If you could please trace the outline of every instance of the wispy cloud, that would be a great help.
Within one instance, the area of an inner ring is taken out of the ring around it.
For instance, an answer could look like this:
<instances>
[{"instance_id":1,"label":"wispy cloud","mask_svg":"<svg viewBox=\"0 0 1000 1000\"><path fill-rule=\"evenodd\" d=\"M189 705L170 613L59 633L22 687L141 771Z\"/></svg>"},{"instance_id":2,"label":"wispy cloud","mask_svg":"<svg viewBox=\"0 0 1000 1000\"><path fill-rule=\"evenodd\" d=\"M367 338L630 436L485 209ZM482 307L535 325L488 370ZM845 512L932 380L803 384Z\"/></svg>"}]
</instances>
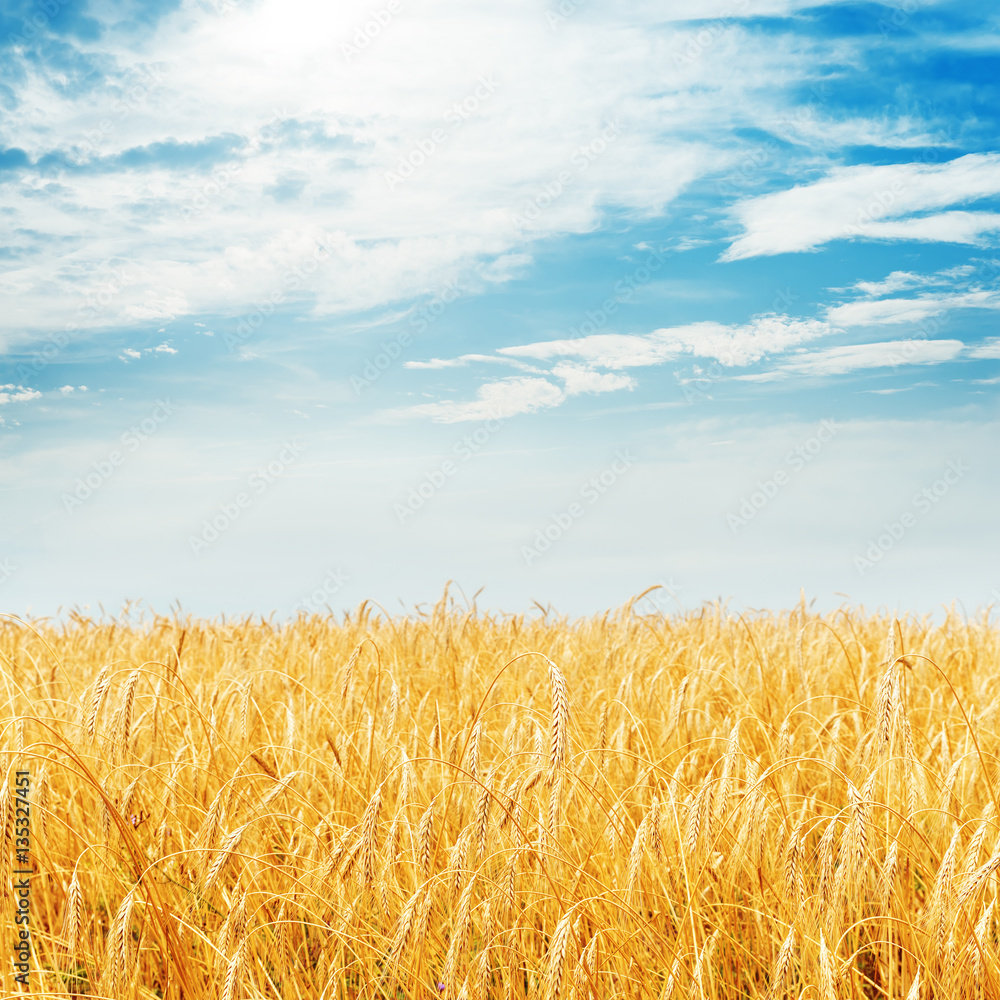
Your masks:
<instances>
[{"instance_id":1,"label":"wispy cloud","mask_svg":"<svg viewBox=\"0 0 1000 1000\"><path fill-rule=\"evenodd\" d=\"M980 291L942 295L924 295L913 298L891 298L875 300L861 300L830 308L827 312L827 317L830 322L843 327L854 327L908 323L916 323L926 318L939 315L951 309L977 308L1000 309L1000 292L982 290Z\"/></svg>"},{"instance_id":2,"label":"wispy cloud","mask_svg":"<svg viewBox=\"0 0 1000 1000\"><path fill-rule=\"evenodd\" d=\"M1000 153L972 153L941 164L914 163L837 167L821 180L738 202L732 214L744 231L720 257L726 261L791 252L810 251L836 239L914 239L976 244L984 234L1000 229L1000 216L993 213L952 211L918 218L903 217L1000 195Z\"/></svg>"},{"instance_id":3,"label":"wispy cloud","mask_svg":"<svg viewBox=\"0 0 1000 1000\"><path fill-rule=\"evenodd\" d=\"M659 364L686 355L713 359L730 366L751 364L767 355L828 334L832 327L823 321L793 319L783 315L767 314L753 317L747 324L728 325L706 321L679 327L659 329L648 334L603 334L499 348L498 354L547 360L556 357L575 357L591 365L609 368L640 367Z\"/></svg>"},{"instance_id":4,"label":"wispy cloud","mask_svg":"<svg viewBox=\"0 0 1000 1000\"><path fill-rule=\"evenodd\" d=\"M447 401L417 405L397 412L396 416L428 417L438 422L449 423L507 418L518 414L529 413L559 405L566 397L564 390L548 380L541 378L523 378L517 377L485 384L479 389L475 400L463 402Z\"/></svg>"},{"instance_id":5,"label":"wispy cloud","mask_svg":"<svg viewBox=\"0 0 1000 1000\"><path fill-rule=\"evenodd\" d=\"M964 349L963 342L956 340L901 340L895 341L838 346L800 355L768 372L735 376L736 379L754 382L773 381L791 375L816 376L840 375L863 369L939 363L956 359Z\"/></svg>"},{"instance_id":6,"label":"wispy cloud","mask_svg":"<svg viewBox=\"0 0 1000 1000\"><path fill-rule=\"evenodd\" d=\"M969 353L971 357L982 359L1000 359L1000 337L993 337L976 347L971 349Z\"/></svg>"}]
</instances>

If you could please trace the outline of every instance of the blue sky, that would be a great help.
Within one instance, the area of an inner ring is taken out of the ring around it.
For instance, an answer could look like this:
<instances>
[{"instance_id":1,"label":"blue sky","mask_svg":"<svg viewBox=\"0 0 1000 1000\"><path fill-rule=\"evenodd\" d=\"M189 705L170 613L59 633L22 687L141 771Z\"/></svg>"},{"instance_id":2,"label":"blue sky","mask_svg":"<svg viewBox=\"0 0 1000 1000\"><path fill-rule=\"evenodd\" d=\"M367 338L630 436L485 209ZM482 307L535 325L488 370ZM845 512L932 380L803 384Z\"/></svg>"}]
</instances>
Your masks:
<instances>
[{"instance_id":1,"label":"blue sky","mask_svg":"<svg viewBox=\"0 0 1000 1000\"><path fill-rule=\"evenodd\" d=\"M437 598L450 579L485 606L514 612L542 604L573 615L603 610L659 583L644 609L677 610L722 597L733 609L792 606L802 590L823 609L849 603L929 612L955 599L968 613L1000 600L996 506L1000 330L1000 50L997 12L982 4L906 0L901 4L749 0L715 3L520 0L490 6L437 0L128 3L23 0L0 10L0 291L1 603L6 610L46 615L75 606L116 611L125 599L204 614L341 609L370 598L392 612Z\"/></svg>"}]
</instances>

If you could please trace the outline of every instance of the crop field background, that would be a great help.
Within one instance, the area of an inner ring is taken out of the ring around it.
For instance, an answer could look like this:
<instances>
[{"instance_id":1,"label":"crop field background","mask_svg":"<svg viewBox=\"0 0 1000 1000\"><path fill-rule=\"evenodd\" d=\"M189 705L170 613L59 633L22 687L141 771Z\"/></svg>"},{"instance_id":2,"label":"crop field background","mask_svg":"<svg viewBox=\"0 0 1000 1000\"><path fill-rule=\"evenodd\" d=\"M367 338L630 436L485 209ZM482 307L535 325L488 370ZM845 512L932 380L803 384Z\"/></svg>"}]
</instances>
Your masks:
<instances>
[{"instance_id":1,"label":"crop field background","mask_svg":"<svg viewBox=\"0 0 1000 1000\"><path fill-rule=\"evenodd\" d=\"M291 623L151 618L129 624L74 616L63 625L2 619L4 808L3 907L12 911L12 791L17 768L31 773L33 989L46 995L183 998L661 998L997 997L997 742L1000 633L986 618L898 619L861 612L730 614L719 605L668 617L639 613L637 604L588 620L493 615L442 600L436 607L392 619L366 605L345 618L302 617ZM12 993L13 940L4 940L4 993Z\"/></svg>"}]
</instances>

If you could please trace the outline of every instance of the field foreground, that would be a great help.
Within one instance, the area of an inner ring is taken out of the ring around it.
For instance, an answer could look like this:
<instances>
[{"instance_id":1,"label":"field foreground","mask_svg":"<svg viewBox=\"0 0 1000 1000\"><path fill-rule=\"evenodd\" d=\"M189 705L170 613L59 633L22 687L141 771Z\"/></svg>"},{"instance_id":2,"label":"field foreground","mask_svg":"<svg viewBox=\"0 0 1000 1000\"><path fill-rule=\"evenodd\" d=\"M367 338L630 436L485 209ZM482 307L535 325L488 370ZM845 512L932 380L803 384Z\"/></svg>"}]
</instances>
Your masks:
<instances>
[{"instance_id":1,"label":"field foreground","mask_svg":"<svg viewBox=\"0 0 1000 1000\"><path fill-rule=\"evenodd\" d=\"M31 772L31 993L176 998L662 998L999 997L996 898L1000 851L996 803L999 628L950 616L943 624L839 612L824 618L805 609L740 618L717 607L673 617L638 613L639 605L585 621L492 616L443 602L428 612L391 620L365 606L351 617L226 623L160 618L133 626L75 618L65 627L0 619L0 651L7 699L3 711L4 819L2 946L5 994L13 993L15 772Z\"/></svg>"}]
</instances>

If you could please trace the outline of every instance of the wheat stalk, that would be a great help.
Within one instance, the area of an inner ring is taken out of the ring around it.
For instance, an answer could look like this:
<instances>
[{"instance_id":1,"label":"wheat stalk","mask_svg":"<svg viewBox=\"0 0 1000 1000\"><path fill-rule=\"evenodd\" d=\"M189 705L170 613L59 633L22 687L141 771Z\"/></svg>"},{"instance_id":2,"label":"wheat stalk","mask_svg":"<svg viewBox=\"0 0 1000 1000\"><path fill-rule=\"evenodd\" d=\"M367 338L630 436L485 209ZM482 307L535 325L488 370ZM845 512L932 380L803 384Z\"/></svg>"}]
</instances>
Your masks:
<instances>
[{"instance_id":1,"label":"wheat stalk","mask_svg":"<svg viewBox=\"0 0 1000 1000\"><path fill-rule=\"evenodd\" d=\"M361 857L359 876L361 883L365 888L369 888L373 884L375 872L375 861L377 849L377 825L382 802L383 787L381 783L377 788L364 812L361 823L361 835L359 852Z\"/></svg>"},{"instance_id":2,"label":"wheat stalk","mask_svg":"<svg viewBox=\"0 0 1000 1000\"><path fill-rule=\"evenodd\" d=\"M571 940L574 908L570 908L560 919L555 928L549 945L547 979L547 994L550 1000L560 1000L570 940Z\"/></svg>"},{"instance_id":3,"label":"wheat stalk","mask_svg":"<svg viewBox=\"0 0 1000 1000\"><path fill-rule=\"evenodd\" d=\"M771 971L768 989L764 1000L776 1000L780 990L783 988L791 962L791 958L795 947L795 930L793 924L790 928L780 947Z\"/></svg>"},{"instance_id":4,"label":"wheat stalk","mask_svg":"<svg viewBox=\"0 0 1000 1000\"><path fill-rule=\"evenodd\" d=\"M552 661L548 659L548 665L551 690L551 740L550 767L553 771L565 765L568 745L569 707L568 689L563 674Z\"/></svg>"}]
</instances>

